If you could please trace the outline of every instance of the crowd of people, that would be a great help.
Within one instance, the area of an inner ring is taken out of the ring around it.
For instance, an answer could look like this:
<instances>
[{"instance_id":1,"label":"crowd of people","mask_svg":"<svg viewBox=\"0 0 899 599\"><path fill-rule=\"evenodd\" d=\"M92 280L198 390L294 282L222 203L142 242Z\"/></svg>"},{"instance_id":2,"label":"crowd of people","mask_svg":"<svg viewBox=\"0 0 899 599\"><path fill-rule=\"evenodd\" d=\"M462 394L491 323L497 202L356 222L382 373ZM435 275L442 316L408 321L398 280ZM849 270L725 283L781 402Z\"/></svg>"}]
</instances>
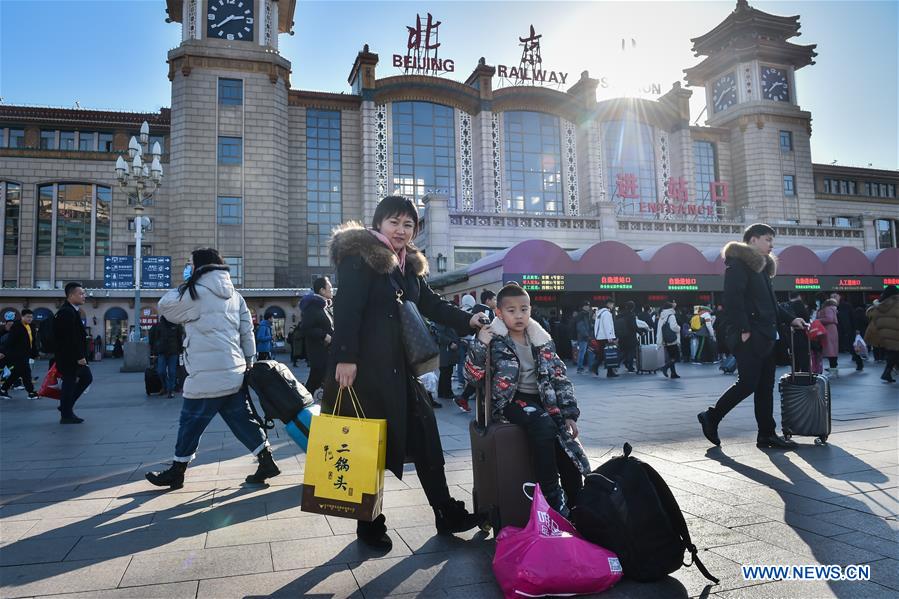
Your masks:
<instances>
[{"instance_id":1,"label":"crowd of people","mask_svg":"<svg viewBox=\"0 0 899 599\"><path fill-rule=\"evenodd\" d=\"M329 247L341 286L336 296L329 278L316 279L311 293L301 300L302 320L290 336L291 359L309 361L308 390L320 395L324 412L334 412L340 389L353 387L366 417L386 420L386 468L402 479L406 461L412 461L441 533L463 532L482 524L483 515L468 512L463 501L451 497L433 408L450 399L467 413L475 393L490 382L492 418L521 426L529 442L536 477L549 504L565 516L576 500L591 466L579 439L576 388L565 359L579 376L620 376L617 369L639 370L646 345L665 355L658 367L666 377L679 378L678 362L715 362L723 356L734 356L738 378L711 407L697 415L703 436L719 446L718 425L735 406L753 394L760 448L791 449L796 444L774 432L773 395L775 368L784 361L780 349L789 348L788 359L814 371L825 357L833 375L840 350L850 350L860 370L869 351L886 362L882 379L891 384L899 355L899 289L888 286L872 306L853 308L837 294L808 303L798 294L779 304L771 285L777 266L772 254L775 232L768 224L754 224L723 250L726 267L722 306L680 307L673 300L653 308L628 301L619 306L611 299L598 308L586 303L570 315L533 310L528 292L513 282L475 298L465 294L458 306L435 293L427 283L428 261L413 243L420 221L414 201L392 195L380 201L369 227L350 222L335 230ZM272 357L271 317L262 319L256 331L246 302L232 284L228 266L214 248L195 249L191 277L159 301L160 322L150 333L151 348L170 398L175 388L179 355L187 372L173 460L169 469L145 473L148 481L159 487L180 488L208 424L218 414L259 464L246 481L257 485L281 473L246 389L245 374L256 359ZM73 281L65 286L66 299L52 322L54 364L62 379L61 424L83 423L72 408L93 379L85 351L86 330L77 310L86 298L82 285ZM410 362L398 304L411 301L430 324L439 357L435 398L422 393L418 365ZM32 397L29 365L36 352L30 312L24 309L18 321L6 324L0 344L0 358L10 374L0 391L3 400L18 379ZM391 549L384 513L370 522L358 521L357 538L380 551ZM352 401L340 404L339 415L352 416ZM461 393L453 392L454 375Z\"/></svg>"}]
</instances>

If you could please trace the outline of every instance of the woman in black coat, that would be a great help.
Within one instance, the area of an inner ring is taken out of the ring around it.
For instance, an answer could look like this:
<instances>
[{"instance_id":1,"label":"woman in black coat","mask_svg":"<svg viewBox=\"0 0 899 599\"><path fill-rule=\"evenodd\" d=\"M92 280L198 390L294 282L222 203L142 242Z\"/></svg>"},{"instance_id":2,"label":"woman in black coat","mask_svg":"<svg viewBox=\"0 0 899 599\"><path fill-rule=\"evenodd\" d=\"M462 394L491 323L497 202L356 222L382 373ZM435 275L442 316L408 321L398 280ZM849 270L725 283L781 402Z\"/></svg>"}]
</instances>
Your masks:
<instances>
[{"instance_id":1,"label":"woman in black coat","mask_svg":"<svg viewBox=\"0 0 899 599\"><path fill-rule=\"evenodd\" d=\"M337 267L338 289L334 304L334 333L330 355L330 368L334 374L326 385L323 409L331 411L339 388L353 386L368 418L387 419L386 466L401 480L407 455L413 459L424 490L435 513L438 532L460 532L479 525L479 518L467 512L463 502L451 499L446 482L442 448L430 402L418 400L413 387L416 383L405 359L395 284L401 287L404 301L413 301L423 315L433 321L453 328L462 336L479 327L480 316L466 313L440 298L428 285L424 278L427 273L427 259L412 243L419 226L417 209L410 199L390 195L381 201L374 214L370 230L357 223L347 223L334 232L330 247L331 259ZM370 522L357 522L357 536L364 542L381 550L390 550L392 543L386 532L384 514ZM349 401L342 405L342 415L354 415Z\"/></svg>"}]
</instances>

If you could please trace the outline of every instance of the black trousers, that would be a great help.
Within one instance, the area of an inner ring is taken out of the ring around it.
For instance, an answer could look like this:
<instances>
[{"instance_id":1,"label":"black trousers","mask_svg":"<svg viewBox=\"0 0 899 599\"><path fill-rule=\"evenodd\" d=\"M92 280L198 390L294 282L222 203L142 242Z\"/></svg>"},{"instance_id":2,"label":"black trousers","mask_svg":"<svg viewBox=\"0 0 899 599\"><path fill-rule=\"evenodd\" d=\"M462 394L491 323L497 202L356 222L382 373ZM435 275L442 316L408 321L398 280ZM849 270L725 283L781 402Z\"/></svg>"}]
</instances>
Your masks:
<instances>
[{"instance_id":1,"label":"black trousers","mask_svg":"<svg viewBox=\"0 0 899 599\"><path fill-rule=\"evenodd\" d=\"M559 431L557 423L546 411L541 404L538 396L518 393L513 401L504 408L503 414L511 423L522 427L527 435L531 448L537 480L545 496L550 497L558 492L560 484L568 499L569 506L573 504L582 487L582 479L580 471L561 447L557 438ZM523 407L519 402L525 403Z\"/></svg>"},{"instance_id":2,"label":"black trousers","mask_svg":"<svg viewBox=\"0 0 899 599\"><path fill-rule=\"evenodd\" d=\"M428 393L416 380L410 385L407 428L407 455L411 457L416 469L416 473L419 479L430 506L437 507L447 504L451 500L445 473L442 444Z\"/></svg>"},{"instance_id":3,"label":"black trousers","mask_svg":"<svg viewBox=\"0 0 899 599\"><path fill-rule=\"evenodd\" d=\"M24 359L8 360L6 363L12 372L11 376L5 381L0 390L5 393L14 385L17 380L21 379L23 385L28 393L34 393L35 391L33 384L31 371L29 362L27 358Z\"/></svg>"},{"instance_id":4,"label":"black trousers","mask_svg":"<svg viewBox=\"0 0 899 599\"><path fill-rule=\"evenodd\" d=\"M73 417L73 407L77 401L92 381L92 373L88 366L79 366L77 365L73 368L59 371L63 379L62 390L62 397L60 401L60 411L63 417Z\"/></svg>"},{"instance_id":5,"label":"black trousers","mask_svg":"<svg viewBox=\"0 0 899 599\"><path fill-rule=\"evenodd\" d=\"M439 398L453 398L452 377L454 366L453 364L446 366L441 366L438 382L438 390L437 394Z\"/></svg>"},{"instance_id":6,"label":"black trousers","mask_svg":"<svg viewBox=\"0 0 899 599\"><path fill-rule=\"evenodd\" d=\"M721 421L729 411L750 395L754 395L755 416L757 423L759 436L769 436L775 434L776 425L773 415L773 392L776 367L773 349L774 341L765 338L754 332L747 342L738 344L734 352L738 367L738 377L736 382L724 392L711 410L711 414L716 423Z\"/></svg>"},{"instance_id":7,"label":"black trousers","mask_svg":"<svg viewBox=\"0 0 899 599\"><path fill-rule=\"evenodd\" d=\"M326 371L325 367L319 368L310 367L309 375L305 384L307 391L311 394L321 387L322 387Z\"/></svg>"}]
</instances>

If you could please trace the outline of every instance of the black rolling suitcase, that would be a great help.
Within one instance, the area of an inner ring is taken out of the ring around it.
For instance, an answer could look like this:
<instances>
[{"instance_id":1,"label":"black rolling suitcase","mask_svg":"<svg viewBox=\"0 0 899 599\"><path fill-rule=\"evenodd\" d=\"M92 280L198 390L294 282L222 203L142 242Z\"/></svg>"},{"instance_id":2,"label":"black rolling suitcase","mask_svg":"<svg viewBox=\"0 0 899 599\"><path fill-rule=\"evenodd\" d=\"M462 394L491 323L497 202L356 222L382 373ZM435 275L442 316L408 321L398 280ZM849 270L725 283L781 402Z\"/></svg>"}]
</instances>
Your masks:
<instances>
[{"instance_id":1,"label":"black rolling suitcase","mask_svg":"<svg viewBox=\"0 0 899 599\"><path fill-rule=\"evenodd\" d=\"M781 425L785 438L790 439L793 435L814 436L816 445L824 445L831 432L832 423L831 416L831 392L829 380L826 376L811 373L795 372L795 350L793 337L791 333L791 372L781 376L778 386L781 397Z\"/></svg>"},{"instance_id":2,"label":"black rolling suitcase","mask_svg":"<svg viewBox=\"0 0 899 599\"><path fill-rule=\"evenodd\" d=\"M524 493L523 484L535 481L534 473L529 444L522 427L508 423L492 422L490 357L488 348L484 389L479 389L476 396L476 419L470 423L470 434L472 451L473 493L474 512L485 516L496 536L507 525L522 527L526 525L530 516L531 502Z\"/></svg>"},{"instance_id":3,"label":"black rolling suitcase","mask_svg":"<svg viewBox=\"0 0 899 599\"><path fill-rule=\"evenodd\" d=\"M151 360L150 366L145 369L144 375L146 396L156 395L162 392L163 388L163 383L161 378L156 369L156 360Z\"/></svg>"}]
</instances>

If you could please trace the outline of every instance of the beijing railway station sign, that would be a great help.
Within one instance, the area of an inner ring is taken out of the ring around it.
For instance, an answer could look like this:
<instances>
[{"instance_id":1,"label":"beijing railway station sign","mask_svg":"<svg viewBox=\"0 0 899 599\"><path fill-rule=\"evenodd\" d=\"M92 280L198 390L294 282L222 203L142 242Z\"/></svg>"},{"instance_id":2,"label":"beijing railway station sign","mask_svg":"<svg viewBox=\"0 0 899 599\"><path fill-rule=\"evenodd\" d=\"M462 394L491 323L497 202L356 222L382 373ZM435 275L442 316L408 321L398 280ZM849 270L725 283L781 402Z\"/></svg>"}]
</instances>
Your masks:
<instances>
[{"instance_id":1,"label":"beijing railway station sign","mask_svg":"<svg viewBox=\"0 0 899 599\"><path fill-rule=\"evenodd\" d=\"M404 74L435 75L455 71L455 60L440 57L439 26L443 23L435 18L428 12L424 21L420 14L416 15L416 25L406 27L408 35L405 54L393 54L393 66L404 69Z\"/></svg>"}]
</instances>

